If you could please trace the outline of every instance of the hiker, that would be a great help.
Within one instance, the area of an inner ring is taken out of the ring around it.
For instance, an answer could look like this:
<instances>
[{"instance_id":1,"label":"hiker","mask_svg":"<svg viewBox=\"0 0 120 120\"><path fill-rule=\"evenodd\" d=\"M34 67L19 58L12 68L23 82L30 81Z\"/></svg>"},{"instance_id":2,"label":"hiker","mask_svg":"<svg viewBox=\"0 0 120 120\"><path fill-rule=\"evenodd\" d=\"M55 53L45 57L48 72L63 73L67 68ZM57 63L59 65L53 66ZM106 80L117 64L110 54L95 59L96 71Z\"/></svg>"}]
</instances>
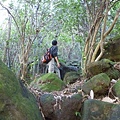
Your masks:
<instances>
[{"instance_id":1,"label":"hiker","mask_svg":"<svg viewBox=\"0 0 120 120\"><path fill-rule=\"evenodd\" d=\"M57 73L59 78L62 78L60 76L60 72L59 67L60 69L60 64L58 58L58 49L57 42L58 41L54 40L52 42L52 47L50 48L50 52L52 55L52 59L48 64L48 73L52 73L56 72ZM57 63L57 67L56 65Z\"/></svg>"}]
</instances>

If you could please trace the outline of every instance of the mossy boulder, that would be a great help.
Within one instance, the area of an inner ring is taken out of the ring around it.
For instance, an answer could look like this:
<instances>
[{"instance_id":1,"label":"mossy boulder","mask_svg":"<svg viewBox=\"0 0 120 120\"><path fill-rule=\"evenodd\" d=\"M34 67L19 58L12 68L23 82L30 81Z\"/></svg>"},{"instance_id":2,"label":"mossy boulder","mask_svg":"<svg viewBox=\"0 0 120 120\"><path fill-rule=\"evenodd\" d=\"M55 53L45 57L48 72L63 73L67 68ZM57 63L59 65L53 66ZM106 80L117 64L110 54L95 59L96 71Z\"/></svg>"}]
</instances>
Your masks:
<instances>
[{"instance_id":1,"label":"mossy boulder","mask_svg":"<svg viewBox=\"0 0 120 120\"><path fill-rule=\"evenodd\" d=\"M40 96L40 102L42 109L43 112L46 118L50 118L52 116L53 119L54 113L55 111L53 106L57 103L56 102L54 95L49 93L47 93Z\"/></svg>"},{"instance_id":2,"label":"mossy boulder","mask_svg":"<svg viewBox=\"0 0 120 120\"><path fill-rule=\"evenodd\" d=\"M43 120L43 119L40 112L36 102L36 100L32 94L28 91L22 83L18 81L14 74L11 70L7 68L7 66L3 64L1 60L0 61L0 120Z\"/></svg>"},{"instance_id":3,"label":"mossy boulder","mask_svg":"<svg viewBox=\"0 0 120 120\"><path fill-rule=\"evenodd\" d=\"M118 98L120 99L120 80L118 80L116 84L115 82L115 85L113 87L113 91Z\"/></svg>"},{"instance_id":4,"label":"mossy boulder","mask_svg":"<svg viewBox=\"0 0 120 120\"><path fill-rule=\"evenodd\" d=\"M88 77L93 77L95 75L102 73L106 73L110 78L111 79L116 79L120 77L120 71L114 68L115 62L112 61L108 59L102 59L102 60L94 62L91 63L87 65L87 71Z\"/></svg>"},{"instance_id":5,"label":"mossy boulder","mask_svg":"<svg viewBox=\"0 0 120 120\"><path fill-rule=\"evenodd\" d=\"M89 94L91 89L92 91L93 89L94 93L99 94L105 94L108 90L109 85L110 83L110 79L107 74L103 73L99 73L101 74L96 75L89 80L83 84L82 89L85 93Z\"/></svg>"},{"instance_id":6,"label":"mossy boulder","mask_svg":"<svg viewBox=\"0 0 120 120\"><path fill-rule=\"evenodd\" d=\"M109 42L104 45L105 52L104 53L101 59L105 59L103 58L110 59L112 61L114 61L119 62L120 60L120 36L118 36L114 38L111 38L111 40L109 40Z\"/></svg>"},{"instance_id":7,"label":"mossy boulder","mask_svg":"<svg viewBox=\"0 0 120 120\"><path fill-rule=\"evenodd\" d=\"M120 71L114 68L112 68L108 69L105 73L111 78L109 79L118 79L120 76Z\"/></svg>"},{"instance_id":8,"label":"mossy boulder","mask_svg":"<svg viewBox=\"0 0 120 120\"><path fill-rule=\"evenodd\" d=\"M32 82L30 83L30 87L34 89L35 89L48 92L57 91L59 91L65 88L66 86L64 82L54 73L48 73L46 74L45 74L38 78Z\"/></svg>"},{"instance_id":9,"label":"mossy boulder","mask_svg":"<svg viewBox=\"0 0 120 120\"><path fill-rule=\"evenodd\" d=\"M64 80L63 81L67 84L71 84L75 82L76 82L76 81L80 76L81 75L77 72L67 72L65 75Z\"/></svg>"},{"instance_id":10,"label":"mossy boulder","mask_svg":"<svg viewBox=\"0 0 120 120\"><path fill-rule=\"evenodd\" d=\"M86 100L84 103L83 107L82 116L81 120L120 120L120 113L119 115L120 111L120 105L110 103L97 100Z\"/></svg>"}]
</instances>

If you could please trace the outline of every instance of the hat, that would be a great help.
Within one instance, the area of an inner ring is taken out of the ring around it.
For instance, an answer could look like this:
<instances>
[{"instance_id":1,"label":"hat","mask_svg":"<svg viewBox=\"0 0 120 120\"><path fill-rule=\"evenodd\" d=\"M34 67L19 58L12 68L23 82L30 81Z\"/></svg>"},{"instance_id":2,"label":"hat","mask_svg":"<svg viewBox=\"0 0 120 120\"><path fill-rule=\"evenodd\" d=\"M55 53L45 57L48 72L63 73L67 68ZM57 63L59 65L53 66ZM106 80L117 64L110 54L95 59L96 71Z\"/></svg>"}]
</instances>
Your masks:
<instances>
[{"instance_id":1,"label":"hat","mask_svg":"<svg viewBox=\"0 0 120 120\"><path fill-rule=\"evenodd\" d=\"M53 40L52 43L52 45L57 45L57 41L55 40Z\"/></svg>"}]
</instances>

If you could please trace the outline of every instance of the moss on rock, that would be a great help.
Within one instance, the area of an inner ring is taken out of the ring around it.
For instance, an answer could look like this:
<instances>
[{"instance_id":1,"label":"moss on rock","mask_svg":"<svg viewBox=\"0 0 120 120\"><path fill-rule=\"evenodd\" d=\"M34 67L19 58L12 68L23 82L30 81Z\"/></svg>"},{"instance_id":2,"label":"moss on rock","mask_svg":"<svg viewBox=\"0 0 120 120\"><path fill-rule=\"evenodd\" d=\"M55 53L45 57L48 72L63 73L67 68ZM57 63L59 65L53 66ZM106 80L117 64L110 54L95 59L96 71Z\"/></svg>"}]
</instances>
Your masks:
<instances>
[{"instance_id":1,"label":"moss on rock","mask_svg":"<svg viewBox=\"0 0 120 120\"><path fill-rule=\"evenodd\" d=\"M118 79L120 76L120 72L114 68L110 68L109 70L105 72L110 78L111 79Z\"/></svg>"},{"instance_id":2,"label":"moss on rock","mask_svg":"<svg viewBox=\"0 0 120 120\"><path fill-rule=\"evenodd\" d=\"M8 67L1 62L3 61L0 61L0 120L43 120L41 114L39 110L35 99L33 95L25 88L23 84L18 81L14 74L11 70L7 68Z\"/></svg>"},{"instance_id":3,"label":"moss on rock","mask_svg":"<svg viewBox=\"0 0 120 120\"><path fill-rule=\"evenodd\" d=\"M120 60L120 46L119 48L120 44L120 36L117 36L115 37L108 41L110 42L106 43L104 47L105 51L103 54L102 58L101 59L105 58L109 59L113 61L119 62Z\"/></svg>"},{"instance_id":4,"label":"moss on rock","mask_svg":"<svg viewBox=\"0 0 120 120\"><path fill-rule=\"evenodd\" d=\"M65 88L65 83L54 73L48 73L44 75L39 78L38 78L32 82L31 82L30 86L33 88L35 88L35 89L44 91L49 92L63 90L61 89Z\"/></svg>"},{"instance_id":5,"label":"moss on rock","mask_svg":"<svg viewBox=\"0 0 120 120\"><path fill-rule=\"evenodd\" d=\"M82 116L81 120L120 120L120 116L119 112L120 108L120 105L110 103L97 100L86 100L84 103L83 107Z\"/></svg>"},{"instance_id":6,"label":"moss on rock","mask_svg":"<svg viewBox=\"0 0 120 120\"><path fill-rule=\"evenodd\" d=\"M95 62L93 62L87 65L87 70L90 77L91 77L100 73L103 73L108 71L111 67L112 66L114 65L114 62L113 62L108 59L102 59L102 60Z\"/></svg>"},{"instance_id":7,"label":"moss on rock","mask_svg":"<svg viewBox=\"0 0 120 120\"><path fill-rule=\"evenodd\" d=\"M71 84L75 82L76 82L76 81L80 76L81 75L77 72L72 72L74 71L70 72L67 72L65 75L64 80L66 84Z\"/></svg>"},{"instance_id":8,"label":"moss on rock","mask_svg":"<svg viewBox=\"0 0 120 120\"><path fill-rule=\"evenodd\" d=\"M101 94L105 94L108 89L110 83L110 79L107 74L103 73L99 74L93 77L85 83L84 84L82 87L83 91L88 94L89 94L91 89L92 91L93 89L94 93Z\"/></svg>"},{"instance_id":9,"label":"moss on rock","mask_svg":"<svg viewBox=\"0 0 120 120\"><path fill-rule=\"evenodd\" d=\"M116 96L120 99L120 80L118 80L116 84L113 86L113 90Z\"/></svg>"}]
</instances>

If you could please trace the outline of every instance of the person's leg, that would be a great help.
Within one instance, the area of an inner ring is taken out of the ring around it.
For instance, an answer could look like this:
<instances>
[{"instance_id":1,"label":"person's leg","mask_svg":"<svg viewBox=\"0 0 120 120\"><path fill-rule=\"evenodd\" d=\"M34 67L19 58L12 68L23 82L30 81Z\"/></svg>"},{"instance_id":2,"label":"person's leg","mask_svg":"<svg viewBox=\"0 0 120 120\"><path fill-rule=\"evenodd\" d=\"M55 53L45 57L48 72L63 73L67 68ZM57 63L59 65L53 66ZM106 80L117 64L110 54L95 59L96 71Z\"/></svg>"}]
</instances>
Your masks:
<instances>
[{"instance_id":1,"label":"person's leg","mask_svg":"<svg viewBox=\"0 0 120 120\"><path fill-rule=\"evenodd\" d=\"M54 62L54 58L52 58L52 59L48 64L49 68L48 66L48 73L54 73L54 67L55 63Z\"/></svg>"},{"instance_id":2,"label":"person's leg","mask_svg":"<svg viewBox=\"0 0 120 120\"><path fill-rule=\"evenodd\" d=\"M58 67L55 65L55 71L59 78L61 79L60 71Z\"/></svg>"}]
</instances>

